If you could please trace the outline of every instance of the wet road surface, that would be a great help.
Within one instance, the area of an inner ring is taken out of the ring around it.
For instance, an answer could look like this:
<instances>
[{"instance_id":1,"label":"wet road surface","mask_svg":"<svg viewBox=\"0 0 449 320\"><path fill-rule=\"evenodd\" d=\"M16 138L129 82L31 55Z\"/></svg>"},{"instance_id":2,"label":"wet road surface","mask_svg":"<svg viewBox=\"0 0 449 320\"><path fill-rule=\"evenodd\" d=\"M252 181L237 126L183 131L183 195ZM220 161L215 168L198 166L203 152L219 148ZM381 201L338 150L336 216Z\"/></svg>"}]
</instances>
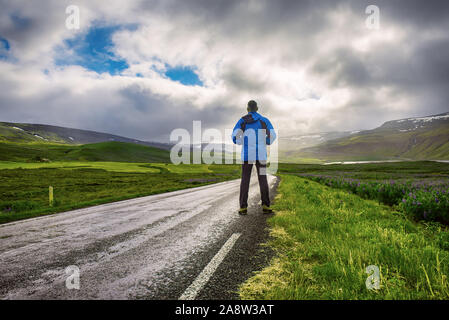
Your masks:
<instances>
[{"instance_id":1,"label":"wet road surface","mask_svg":"<svg viewBox=\"0 0 449 320\"><path fill-rule=\"evenodd\" d=\"M267 215L261 214L259 189L256 176L252 175L249 197L249 213L246 217L237 215L240 180L235 180L201 187L133 199L0 225L0 299L231 299L239 297L235 294L239 284L248 278L256 270L266 263L270 255L269 248L261 250L260 244L269 236L266 224ZM66 285L67 277L73 285L74 269L66 270L68 266L76 266L79 270L79 289L68 289ZM277 177L269 176L271 198L277 185Z\"/></svg>"}]
</instances>

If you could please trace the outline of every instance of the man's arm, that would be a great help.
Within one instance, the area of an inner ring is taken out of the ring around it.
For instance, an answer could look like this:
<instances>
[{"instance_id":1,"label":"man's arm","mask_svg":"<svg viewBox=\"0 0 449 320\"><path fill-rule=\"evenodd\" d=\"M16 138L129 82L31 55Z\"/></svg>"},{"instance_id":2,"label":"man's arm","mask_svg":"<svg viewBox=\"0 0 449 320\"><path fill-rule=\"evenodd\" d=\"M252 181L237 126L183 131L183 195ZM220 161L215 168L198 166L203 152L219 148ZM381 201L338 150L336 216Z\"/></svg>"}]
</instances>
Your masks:
<instances>
[{"instance_id":1,"label":"man's arm","mask_svg":"<svg viewBox=\"0 0 449 320\"><path fill-rule=\"evenodd\" d=\"M266 120L267 130L269 130L270 134L269 137L270 137L269 139L267 135L266 141L266 144L269 145L270 145L275 141L276 137L277 137L273 126L270 121L266 118L263 120Z\"/></svg>"},{"instance_id":2,"label":"man's arm","mask_svg":"<svg viewBox=\"0 0 449 320\"><path fill-rule=\"evenodd\" d=\"M241 127L243 120L241 117L233 129L233 132L231 137L234 144L242 145L243 143L243 132L241 129Z\"/></svg>"}]
</instances>

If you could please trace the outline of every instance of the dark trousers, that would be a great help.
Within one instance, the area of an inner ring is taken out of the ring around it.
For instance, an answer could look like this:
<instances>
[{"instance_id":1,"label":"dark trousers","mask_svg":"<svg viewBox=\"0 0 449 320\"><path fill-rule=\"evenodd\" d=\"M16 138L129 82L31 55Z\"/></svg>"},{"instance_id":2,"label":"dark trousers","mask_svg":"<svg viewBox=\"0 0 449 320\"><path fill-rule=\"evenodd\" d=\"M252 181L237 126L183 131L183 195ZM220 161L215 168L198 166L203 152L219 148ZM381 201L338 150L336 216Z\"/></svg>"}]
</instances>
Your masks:
<instances>
[{"instance_id":1,"label":"dark trousers","mask_svg":"<svg viewBox=\"0 0 449 320\"><path fill-rule=\"evenodd\" d=\"M251 174L253 166L253 163L244 162L242 165L242 175L240 189L240 208L248 208L248 194ZM262 203L264 205L270 206L269 191L266 173L264 169L261 175L260 168L266 168L266 164L262 164L258 161L256 161L256 166L259 184Z\"/></svg>"}]
</instances>

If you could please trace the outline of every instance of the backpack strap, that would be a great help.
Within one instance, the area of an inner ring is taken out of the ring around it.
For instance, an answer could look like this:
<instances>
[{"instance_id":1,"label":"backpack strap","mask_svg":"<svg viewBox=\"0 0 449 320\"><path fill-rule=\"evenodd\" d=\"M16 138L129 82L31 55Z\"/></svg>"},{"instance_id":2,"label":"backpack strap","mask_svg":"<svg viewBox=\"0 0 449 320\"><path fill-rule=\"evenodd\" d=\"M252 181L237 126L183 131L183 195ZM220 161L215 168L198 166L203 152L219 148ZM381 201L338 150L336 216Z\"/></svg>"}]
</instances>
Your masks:
<instances>
[{"instance_id":1,"label":"backpack strap","mask_svg":"<svg viewBox=\"0 0 449 320\"><path fill-rule=\"evenodd\" d=\"M270 138L270 130L267 129L267 125L266 125L265 121L261 120L258 121L261 123L262 129L264 129L268 138L269 140Z\"/></svg>"},{"instance_id":2,"label":"backpack strap","mask_svg":"<svg viewBox=\"0 0 449 320\"><path fill-rule=\"evenodd\" d=\"M251 114L248 114L246 115L241 118L245 121L241 124L241 128L242 132L244 132L246 128L247 123L251 123L255 121L254 120ZM262 129L264 129L268 138L270 139L270 132L267 128L266 122L260 119L259 119Z\"/></svg>"},{"instance_id":3,"label":"backpack strap","mask_svg":"<svg viewBox=\"0 0 449 320\"><path fill-rule=\"evenodd\" d=\"M242 117L242 118L244 121L241 126L242 133L243 132L244 132L246 128L247 123L251 123L255 121L254 120L251 114L248 114Z\"/></svg>"}]
</instances>

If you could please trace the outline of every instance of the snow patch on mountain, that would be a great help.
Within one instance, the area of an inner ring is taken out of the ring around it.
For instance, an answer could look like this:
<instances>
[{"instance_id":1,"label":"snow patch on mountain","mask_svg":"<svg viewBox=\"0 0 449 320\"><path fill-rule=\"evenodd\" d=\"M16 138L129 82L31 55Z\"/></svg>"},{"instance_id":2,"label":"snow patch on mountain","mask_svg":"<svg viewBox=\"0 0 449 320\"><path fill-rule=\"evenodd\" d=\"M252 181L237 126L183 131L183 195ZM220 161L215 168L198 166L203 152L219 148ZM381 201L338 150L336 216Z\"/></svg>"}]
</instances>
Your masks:
<instances>
[{"instance_id":1,"label":"snow patch on mountain","mask_svg":"<svg viewBox=\"0 0 449 320\"><path fill-rule=\"evenodd\" d=\"M312 139L321 139L319 140L325 139L320 135L305 135L301 136L292 137L288 138L291 140L295 140Z\"/></svg>"},{"instance_id":2,"label":"snow patch on mountain","mask_svg":"<svg viewBox=\"0 0 449 320\"><path fill-rule=\"evenodd\" d=\"M49 139L44 138L37 134L33 134L34 136L43 140L49 141L47 140Z\"/></svg>"},{"instance_id":3,"label":"snow patch on mountain","mask_svg":"<svg viewBox=\"0 0 449 320\"><path fill-rule=\"evenodd\" d=\"M440 115L423 117L414 118L410 118L398 120L396 120L396 123L402 123L408 121L410 121L414 123L425 122L431 122L435 120L444 120L449 119L449 112L448 114L444 114Z\"/></svg>"}]
</instances>

